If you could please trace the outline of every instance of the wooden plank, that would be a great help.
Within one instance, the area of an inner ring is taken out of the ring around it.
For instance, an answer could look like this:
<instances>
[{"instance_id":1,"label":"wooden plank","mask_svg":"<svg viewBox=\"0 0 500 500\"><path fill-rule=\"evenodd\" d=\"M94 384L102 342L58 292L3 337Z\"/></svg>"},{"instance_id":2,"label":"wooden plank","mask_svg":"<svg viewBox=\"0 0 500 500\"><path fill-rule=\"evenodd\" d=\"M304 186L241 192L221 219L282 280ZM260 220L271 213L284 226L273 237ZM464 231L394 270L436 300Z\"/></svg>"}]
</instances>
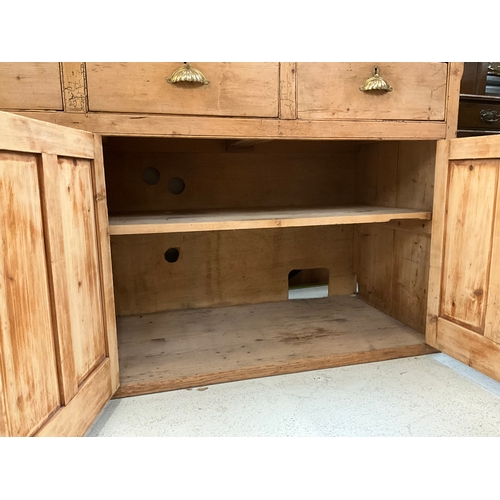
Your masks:
<instances>
[{"instance_id":1,"label":"wooden plank","mask_svg":"<svg viewBox=\"0 0 500 500\"><path fill-rule=\"evenodd\" d=\"M408 231L415 234L420 235L426 235L430 236L432 229L432 221L412 220L405 220L401 221L397 221L385 223L382 226L403 231Z\"/></svg>"},{"instance_id":2,"label":"wooden plank","mask_svg":"<svg viewBox=\"0 0 500 500\"><path fill-rule=\"evenodd\" d=\"M447 63L394 63L386 62L378 64L380 74L393 88L393 92L363 92L359 89L373 73L375 63L318 63L297 63L297 75L298 115L299 119L314 120L355 119L396 120L435 120L440 121L445 119L445 107L447 72Z\"/></svg>"},{"instance_id":3,"label":"wooden plank","mask_svg":"<svg viewBox=\"0 0 500 500\"><path fill-rule=\"evenodd\" d=\"M255 145L260 144L264 142L269 142L268 140L262 139L251 139L247 140L233 140L235 141L227 140L226 143L226 151L233 152L253 152Z\"/></svg>"},{"instance_id":4,"label":"wooden plank","mask_svg":"<svg viewBox=\"0 0 500 500\"><path fill-rule=\"evenodd\" d=\"M83 384L78 393L67 406L60 409L36 435L42 437L80 437L84 435L112 395L111 386L110 359L105 359L103 363L95 370Z\"/></svg>"},{"instance_id":5,"label":"wooden plank","mask_svg":"<svg viewBox=\"0 0 500 500\"><path fill-rule=\"evenodd\" d=\"M392 277L393 269L395 230L381 226L363 225L355 227L354 240L354 268L357 278L360 298L372 306L387 314L391 313L392 289L393 281Z\"/></svg>"},{"instance_id":6,"label":"wooden plank","mask_svg":"<svg viewBox=\"0 0 500 500\"><path fill-rule=\"evenodd\" d=\"M93 138L92 133L59 127L49 123L25 118L16 114L0 112L0 150L15 151L22 151L36 153L56 154L84 158L93 158Z\"/></svg>"},{"instance_id":7,"label":"wooden plank","mask_svg":"<svg viewBox=\"0 0 500 500\"><path fill-rule=\"evenodd\" d=\"M366 140L370 139L387 140L436 140L446 138L446 124L438 122L343 120L328 121L255 119L251 118L230 118L198 116L195 121L189 116L100 113L50 113L21 111L17 114L66 126L89 131L103 135L120 136L181 137L244 139L325 139Z\"/></svg>"},{"instance_id":8,"label":"wooden plank","mask_svg":"<svg viewBox=\"0 0 500 500\"><path fill-rule=\"evenodd\" d=\"M488 294L486 306L486 311L484 337L500 345L500 275L499 271L500 267L500 205L499 201L500 197L500 180L497 187L495 206L495 210L493 222L493 229L491 255L489 282ZM499 165L499 161L494 159L494 164Z\"/></svg>"},{"instance_id":9,"label":"wooden plank","mask_svg":"<svg viewBox=\"0 0 500 500\"><path fill-rule=\"evenodd\" d=\"M436 162L434 188L434 206L431 239L429 277L429 285L427 307L426 334L426 342L430 345L435 346L437 327L437 321L440 311L442 274L442 266L444 247L446 212L446 206L448 195L448 160L450 141L438 141L436 149Z\"/></svg>"},{"instance_id":10,"label":"wooden plank","mask_svg":"<svg viewBox=\"0 0 500 500\"><path fill-rule=\"evenodd\" d=\"M329 295L342 295L355 293L355 279L352 267L353 237L353 226L329 226L322 227L288 228L214 232L137 235L112 237L111 241L116 309L118 315L140 314L165 310L256 303L286 300L288 296L288 273L295 269L327 268L329 272ZM177 262L166 262L164 255L168 248L178 249L179 255Z\"/></svg>"},{"instance_id":11,"label":"wooden plank","mask_svg":"<svg viewBox=\"0 0 500 500\"><path fill-rule=\"evenodd\" d=\"M389 207L395 207L397 200L398 156L400 145L398 142L378 142L360 145L356 157L356 173L357 201L362 204Z\"/></svg>"},{"instance_id":12,"label":"wooden plank","mask_svg":"<svg viewBox=\"0 0 500 500\"><path fill-rule=\"evenodd\" d=\"M84 113L88 110L87 100L86 75L85 63L66 62L61 64L62 84L64 100L64 111Z\"/></svg>"},{"instance_id":13,"label":"wooden plank","mask_svg":"<svg viewBox=\"0 0 500 500\"><path fill-rule=\"evenodd\" d=\"M93 164L88 160L43 155L42 167L47 216L47 235L50 252L54 300L64 385L67 389L66 394L69 398L66 403L77 393L78 387L102 361L105 356L104 330L98 253L91 168Z\"/></svg>"},{"instance_id":14,"label":"wooden plank","mask_svg":"<svg viewBox=\"0 0 500 500\"><path fill-rule=\"evenodd\" d=\"M394 240L392 283L392 291L390 315L419 332L424 333L426 320L427 296L429 273L430 241L430 234L417 233L403 230L396 230Z\"/></svg>"},{"instance_id":15,"label":"wooden plank","mask_svg":"<svg viewBox=\"0 0 500 500\"><path fill-rule=\"evenodd\" d=\"M2 256L0 271L0 346L3 387L6 409L8 414L11 436L26 436L39 427L60 404L48 284L38 174L37 156L31 154L0 152L0 252Z\"/></svg>"},{"instance_id":16,"label":"wooden plank","mask_svg":"<svg viewBox=\"0 0 500 500\"><path fill-rule=\"evenodd\" d=\"M464 63L450 62L452 63L448 63L448 77L446 103L446 122L447 124L446 139L452 139L456 137L458 122L460 88L462 76L464 68Z\"/></svg>"},{"instance_id":17,"label":"wooden plank","mask_svg":"<svg viewBox=\"0 0 500 500\"><path fill-rule=\"evenodd\" d=\"M8 416L5 398L5 392L3 378L3 374L0 366L0 437L6 437L10 436L10 428L8 420Z\"/></svg>"},{"instance_id":18,"label":"wooden plank","mask_svg":"<svg viewBox=\"0 0 500 500\"><path fill-rule=\"evenodd\" d=\"M42 207L45 238L45 248L48 264L47 269L48 273L52 307L52 319L55 333L54 338L56 350L56 356L61 399L61 404L65 405L74 397L78 390L78 379L75 368L74 349L71 331L70 298L65 292L70 270L66 269L67 262L64 258L65 253L63 233L63 229L60 218L64 216L62 200L57 194L59 189L58 178L58 159L56 155L42 154L40 165L40 180L43 203Z\"/></svg>"},{"instance_id":19,"label":"wooden plank","mask_svg":"<svg viewBox=\"0 0 500 500\"><path fill-rule=\"evenodd\" d=\"M494 162L490 160L466 160L451 162L449 178L444 252L442 264L443 271L442 280L441 315L481 333L484 331L484 325L490 267L493 222L497 189L499 160Z\"/></svg>"},{"instance_id":20,"label":"wooden plank","mask_svg":"<svg viewBox=\"0 0 500 500\"><path fill-rule=\"evenodd\" d=\"M450 160L459 159L463 159L500 158L500 135L496 136L492 136L470 137L466 137L450 140L450 151L449 156Z\"/></svg>"},{"instance_id":21,"label":"wooden plank","mask_svg":"<svg viewBox=\"0 0 500 500\"><path fill-rule=\"evenodd\" d=\"M408 141L399 143L397 166L396 207L425 210L432 210L433 205L434 187L434 176L436 157L436 144L432 141Z\"/></svg>"},{"instance_id":22,"label":"wooden plank","mask_svg":"<svg viewBox=\"0 0 500 500\"><path fill-rule=\"evenodd\" d=\"M102 305L105 335L106 353L110 363L111 383L111 392L115 392L119 385L119 370L114 289L113 284L110 239L108 230L109 226L104 167L102 145L102 139L99 135L94 137L95 155L92 171L93 188L95 207L98 251L100 268Z\"/></svg>"},{"instance_id":23,"label":"wooden plank","mask_svg":"<svg viewBox=\"0 0 500 500\"><path fill-rule=\"evenodd\" d=\"M280 104L279 119L288 119L293 120L297 118L297 107L296 84L296 63L280 63Z\"/></svg>"},{"instance_id":24,"label":"wooden plank","mask_svg":"<svg viewBox=\"0 0 500 500\"><path fill-rule=\"evenodd\" d=\"M279 81L279 63L240 63L232 62L226 63L208 62L190 63L192 67L202 72L211 83L203 85L185 83L169 84L166 79L183 64L174 62L156 63L91 63L86 63L88 87L89 107L91 111L151 113L166 113L184 115L251 116L260 117L278 117Z\"/></svg>"},{"instance_id":25,"label":"wooden plank","mask_svg":"<svg viewBox=\"0 0 500 500\"><path fill-rule=\"evenodd\" d=\"M380 142L360 145L356 160L356 184L358 188L358 202L381 206L407 208L426 210L432 210L434 168L435 164L435 143L431 141L406 141L394 142Z\"/></svg>"},{"instance_id":26,"label":"wooden plank","mask_svg":"<svg viewBox=\"0 0 500 500\"><path fill-rule=\"evenodd\" d=\"M285 227L296 227L386 222L391 220L406 219L416 219L431 220L431 212L406 209L364 206L343 207L278 210L244 210L212 211L193 213L172 213L148 215L138 215L114 216L110 217L109 235L192 232Z\"/></svg>"},{"instance_id":27,"label":"wooden plank","mask_svg":"<svg viewBox=\"0 0 500 500\"><path fill-rule=\"evenodd\" d=\"M435 352L425 345L422 335L351 296L309 300L296 300L266 304L167 312L141 316L118 318L121 384L116 396L120 397L272 375L339 366Z\"/></svg>"},{"instance_id":28,"label":"wooden plank","mask_svg":"<svg viewBox=\"0 0 500 500\"><path fill-rule=\"evenodd\" d=\"M0 109L11 110L63 110L59 66L58 62L42 63L21 63L1 62L0 67Z\"/></svg>"},{"instance_id":29,"label":"wooden plank","mask_svg":"<svg viewBox=\"0 0 500 500\"><path fill-rule=\"evenodd\" d=\"M228 154L223 140L172 140L167 138L154 141L130 139L125 144L110 140L113 150L104 147L108 208L111 215L127 212L201 210L240 208L259 209L284 207L348 205L357 203L354 173L354 144L344 144L333 141L276 141L256 144L251 154ZM179 194L173 194L168 187L172 178L182 179L184 190ZM156 184L148 184L143 177L145 169L156 169ZM132 151L153 142L154 151ZM187 141L186 146L179 143Z\"/></svg>"},{"instance_id":30,"label":"wooden plank","mask_svg":"<svg viewBox=\"0 0 500 500\"><path fill-rule=\"evenodd\" d=\"M437 319L437 334L436 339L431 345L464 363L494 379L500 382L500 345L486 338L463 327L441 318Z\"/></svg>"}]
</instances>

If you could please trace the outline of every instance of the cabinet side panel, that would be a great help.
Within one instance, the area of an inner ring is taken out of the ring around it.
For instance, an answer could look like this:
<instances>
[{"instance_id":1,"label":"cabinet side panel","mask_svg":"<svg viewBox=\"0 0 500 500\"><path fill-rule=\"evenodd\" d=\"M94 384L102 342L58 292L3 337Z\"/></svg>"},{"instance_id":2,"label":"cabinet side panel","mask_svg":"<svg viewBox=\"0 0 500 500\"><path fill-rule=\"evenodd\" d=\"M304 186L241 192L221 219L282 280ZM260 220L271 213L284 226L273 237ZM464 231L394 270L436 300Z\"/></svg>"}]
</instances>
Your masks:
<instances>
[{"instance_id":1,"label":"cabinet side panel","mask_svg":"<svg viewBox=\"0 0 500 500\"><path fill-rule=\"evenodd\" d=\"M56 161L44 164L44 187L47 204L47 214L50 249L53 255L52 270L56 311L60 341L63 352L61 358L62 363L75 364L72 368L73 383L79 385L96 367L106 357L100 284L99 261L97 253L97 239L95 221L93 191L91 172L92 161L82 159L59 157ZM73 359L65 360L64 352Z\"/></svg>"},{"instance_id":2,"label":"cabinet side panel","mask_svg":"<svg viewBox=\"0 0 500 500\"><path fill-rule=\"evenodd\" d=\"M443 317L468 327L478 333L483 333L491 257L493 220L495 209L499 161L483 160L470 160L450 162L446 223L445 245L443 258L441 312Z\"/></svg>"},{"instance_id":3,"label":"cabinet side panel","mask_svg":"<svg viewBox=\"0 0 500 500\"><path fill-rule=\"evenodd\" d=\"M391 312L392 280L395 230L379 225L369 225L363 224L355 227L354 248L354 262L360 297L369 304L387 314Z\"/></svg>"},{"instance_id":4,"label":"cabinet side panel","mask_svg":"<svg viewBox=\"0 0 500 500\"><path fill-rule=\"evenodd\" d=\"M436 155L436 144L432 141L392 141L361 145L356 156L356 187L359 202L381 206L417 209L432 210L432 206L434 187L434 174Z\"/></svg>"},{"instance_id":5,"label":"cabinet side panel","mask_svg":"<svg viewBox=\"0 0 500 500\"><path fill-rule=\"evenodd\" d=\"M431 141L401 141L399 145L398 157L397 190L397 194L396 207L428 210L432 210L433 205L434 185L434 177L436 157L436 143Z\"/></svg>"},{"instance_id":6,"label":"cabinet side panel","mask_svg":"<svg viewBox=\"0 0 500 500\"><path fill-rule=\"evenodd\" d=\"M426 317L430 251L430 234L421 234L411 231L395 230L395 239L393 269L393 278L391 308L391 316L420 332L424 334Z\"/></svg>"},{"instance_id":7,"label":"cabinet side panel","mask_svg":"<svg viewBox=\"0 0 500 500\"><path fill-rule=\"evenodd\" d=\"M1 152L0 157L0 262L0 350L5 399L12 436L25 436L32 433L58 408L60 403L50 305L40 198L37 157L33 155Z\"/></svg>"}]
</instances>

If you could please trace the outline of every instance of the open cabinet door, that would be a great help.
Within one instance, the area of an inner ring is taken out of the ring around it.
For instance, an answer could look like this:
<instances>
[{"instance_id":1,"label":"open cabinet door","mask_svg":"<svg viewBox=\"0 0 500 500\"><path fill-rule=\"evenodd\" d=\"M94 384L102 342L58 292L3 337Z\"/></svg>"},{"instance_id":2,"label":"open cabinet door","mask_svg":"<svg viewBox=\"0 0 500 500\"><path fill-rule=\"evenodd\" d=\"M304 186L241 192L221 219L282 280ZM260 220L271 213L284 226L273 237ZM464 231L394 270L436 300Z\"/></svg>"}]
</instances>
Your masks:
<instances>
[{"instance_id":1,"label":"open cabinet door","mask_svg":"<svg viewBox=\"0 0 500 500\"><path fill-rule=\"evenodd\" d=\"M0 114L0 435L13 436L43 435L48 436L82 436L118 387L118 360L111 264L101 138L90 133L5 113Z\"/></svg>"},{"instance_id":2,"label":"open cabinet door","mask_svg":"<svg viewBox=\"0 0 500 500\"><path fill-rule=\"evenodd\" d=\"M500 380L500 201L499 183L500 163L500 136L485 136L438 141L432 237L431 261L426 337L427 343L495 379Z\"/></svg>"}]
</instances>

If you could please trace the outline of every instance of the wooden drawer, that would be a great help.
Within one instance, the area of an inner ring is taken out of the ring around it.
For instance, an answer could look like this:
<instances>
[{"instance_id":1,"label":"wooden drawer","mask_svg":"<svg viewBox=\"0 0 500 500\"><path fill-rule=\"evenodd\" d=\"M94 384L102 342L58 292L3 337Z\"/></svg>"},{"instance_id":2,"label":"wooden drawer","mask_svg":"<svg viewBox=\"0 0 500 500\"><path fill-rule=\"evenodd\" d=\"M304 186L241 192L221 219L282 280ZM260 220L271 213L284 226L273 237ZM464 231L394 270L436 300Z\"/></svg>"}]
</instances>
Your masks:
<instances>
[{"instance_id":1,"label":"wooden drawer","mask_svg":"<svg viewBox=\"0 0 500 500\"><path fill-rule=\"evenodd\" d=\"M374 63L297 63L298 101L298 118L314 120L351 119L384 120L427 120L443 121L445 116L445 106L447 71L447 63L378 63L379 73L394 90L387 92L379 90L364 92L359 89L373 75Z\"/></svg>"},{"instance_id":2,"label":"wooden drawer","mask_svg":"<svg viewBox=\"0 0 500 500\"><path fill-rule=\"evenodd\" d=\"M87 71L89 102L89 110L96 111L180 114L189 115L278 117L279 63L191 63L191 66L201 71L210 82L206 85L187 83L169 84L166 79L176 70L181 67L182 63L87 63Z\"/></svg>"},{"instance_id":3,"label":"wooden drawer","mask_svg":"<svg viewBox=\"0 0 500 500\"><path fill-rule=\"evenodd\" d=\"M35 110L62 110L62 94L60 76L59 63L0 63L0 109L8 110L12 109Z\"/></svg>"},{"instance_id":4,"label":"wooden drawer","mask_svg":"<svg viewBox=\"0 0 500 500\"><path fill-rule=\"evenodd\" d=\"M500 103L496 104L493 104L485 102L473 102L461 101L459 108L459 129L466 129L500 130Z\"/></svg>"}]
</instances>

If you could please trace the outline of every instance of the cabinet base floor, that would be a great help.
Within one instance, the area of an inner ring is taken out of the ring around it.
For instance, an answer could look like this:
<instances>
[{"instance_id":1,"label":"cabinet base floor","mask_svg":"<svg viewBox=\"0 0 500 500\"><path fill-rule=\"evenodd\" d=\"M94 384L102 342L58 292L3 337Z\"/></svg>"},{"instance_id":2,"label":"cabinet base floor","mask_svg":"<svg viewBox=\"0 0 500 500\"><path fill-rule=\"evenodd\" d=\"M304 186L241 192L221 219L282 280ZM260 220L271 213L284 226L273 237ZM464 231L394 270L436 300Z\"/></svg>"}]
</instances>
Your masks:
<instances>
[{"instance_id":1,"label":"cabinet base floor","mask_svg":"<svg viewBox=\"0 0 500 500\"><path fill-rule=\"evenodd\" d=\"M338 296L319 299L304 299L281 302L211 308L180 310L118 318L120 373L120 387L114 397L122 397L203 386L218 383L377 361L437 352L425 343L424 335L366 304L355 296Z\"/></svg>"}]
</instances>

